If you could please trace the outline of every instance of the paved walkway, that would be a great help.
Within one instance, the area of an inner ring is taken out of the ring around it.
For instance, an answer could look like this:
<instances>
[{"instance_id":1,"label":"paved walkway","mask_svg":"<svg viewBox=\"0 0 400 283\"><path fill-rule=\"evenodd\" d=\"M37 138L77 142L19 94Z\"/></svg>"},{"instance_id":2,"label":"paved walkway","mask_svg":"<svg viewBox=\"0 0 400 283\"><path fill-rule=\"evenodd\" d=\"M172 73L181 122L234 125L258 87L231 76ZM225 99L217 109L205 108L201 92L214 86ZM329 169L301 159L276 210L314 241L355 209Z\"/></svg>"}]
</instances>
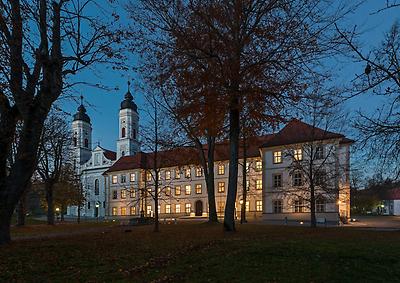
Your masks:
<instances>
[{"instance_id":1,"label":"paved walkway","mask_svg":"<svg viewBox=\"0 0 400 283\"><path fill-rule=\"evenodd\" d=\"M357 220L355 222L351 222L348 226L347 224L346 227L353 227L369 229L380 230L384 231L385 230L389 231L398 230L400 231L400 216L353 216L352 218Z\"/></svg>"}]
</instances>

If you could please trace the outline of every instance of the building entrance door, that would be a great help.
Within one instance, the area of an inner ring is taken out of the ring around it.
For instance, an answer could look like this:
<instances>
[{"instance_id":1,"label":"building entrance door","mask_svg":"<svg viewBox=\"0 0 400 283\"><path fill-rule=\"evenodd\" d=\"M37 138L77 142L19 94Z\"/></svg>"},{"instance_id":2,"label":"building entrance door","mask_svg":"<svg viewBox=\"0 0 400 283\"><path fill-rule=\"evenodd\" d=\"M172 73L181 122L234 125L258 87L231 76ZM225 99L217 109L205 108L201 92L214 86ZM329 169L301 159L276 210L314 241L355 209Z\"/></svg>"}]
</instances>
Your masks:
<instances>
[{"instance_id":1,"label":"building entrance door","mask_svg":"<svg viewBox=\"0 0 400 283\"><path fill-rule=\"evenodd\" d=\"M195 206L195 215L198 216L202 216L203 210L203 204L201 200L197 200L199 201L196 201Z\"/></svg>"}]
</instances>

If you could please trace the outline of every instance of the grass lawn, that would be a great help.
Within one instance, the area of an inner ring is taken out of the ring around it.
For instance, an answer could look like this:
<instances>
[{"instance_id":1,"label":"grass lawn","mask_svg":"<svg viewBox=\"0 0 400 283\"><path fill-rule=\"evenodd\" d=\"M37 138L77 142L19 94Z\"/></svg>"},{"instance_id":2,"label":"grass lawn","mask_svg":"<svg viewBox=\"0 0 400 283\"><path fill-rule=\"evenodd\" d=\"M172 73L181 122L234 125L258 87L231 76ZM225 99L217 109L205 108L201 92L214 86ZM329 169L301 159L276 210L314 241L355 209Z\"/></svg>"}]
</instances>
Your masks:
<instances>
[{"instance_id":1,"label":"grass lawn","mask_svg":"<svg viewBox=\"0 0 400 283\"><path fill-rule=\"evenodd\" d=\"M238 233L223 233L221 225L214 225L194 223L172 225L160 225L161 233L152 233L152 226L124 227L93 223L81 225L71 224L60 225L46 230L41 235L31 231L16 233L14 227L13 235L20 238L9 245L0 248L0 282L16 281L21 282L88 282L108 281L127 282L268 282L394 282L400 279L400 232L386 232L357 230L350 228L326 228L312 229L305 227L285 227L250 224L238 226ZM47 239L26 238L47 235L54 234Z\"/></svg>"}]
</instances>

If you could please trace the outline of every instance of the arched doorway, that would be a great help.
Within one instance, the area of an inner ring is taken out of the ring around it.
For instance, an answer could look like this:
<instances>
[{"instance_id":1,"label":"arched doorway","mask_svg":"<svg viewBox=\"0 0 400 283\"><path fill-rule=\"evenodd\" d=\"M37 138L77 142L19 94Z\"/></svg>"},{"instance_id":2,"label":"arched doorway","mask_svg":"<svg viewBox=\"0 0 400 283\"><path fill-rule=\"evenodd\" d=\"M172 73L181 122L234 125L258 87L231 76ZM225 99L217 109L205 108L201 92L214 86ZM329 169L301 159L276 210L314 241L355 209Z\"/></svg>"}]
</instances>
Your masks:
<instances>
[{"instance_id":1,"label":"arched doorway","mask_svg":"<svg viewBox=\"0 0 400 283\"><path fill-rule=\"evenodd\" d=\"M197 200L199 201L196 201L195 206L195 216L202 216L203 210L203 204L201 200Z\"/></svg>"}]
</instances>

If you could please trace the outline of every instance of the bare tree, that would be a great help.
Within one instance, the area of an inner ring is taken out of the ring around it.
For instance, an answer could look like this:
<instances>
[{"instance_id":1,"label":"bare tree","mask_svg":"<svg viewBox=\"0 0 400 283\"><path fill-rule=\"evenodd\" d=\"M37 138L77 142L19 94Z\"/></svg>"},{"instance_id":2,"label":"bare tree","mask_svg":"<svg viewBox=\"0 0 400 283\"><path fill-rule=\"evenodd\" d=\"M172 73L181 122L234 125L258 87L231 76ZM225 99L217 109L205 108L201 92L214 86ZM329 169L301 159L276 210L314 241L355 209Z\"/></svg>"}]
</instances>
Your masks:
<instances>
[{"instance_id":1,"label":"bare tree","mask_svg":"<svg viewBox=\"0 0 400 283\"><path fill-rule=\"evenodd\" d=\"M333 35L333 23L348 12L342 2L333 6L339 9L332 9L332 1L297 0L287 1L229 1L225 0L217 1L146 1L130 2L129 11L134 21L133 34L138 52L143 59L141 71L145 74L147 79L161 85L168 83L174 85L179 82L179 75L190 73L192 69L202 70L198 77L203 80L203 84L212 87L216 96L223 102L225 115L229 125L229 137L230 145L228 190L224 221L225 231L235 231L234 215L238 176L238 154L240 131L240 118L244 97L251 113L263 121L271 115L279 116L285 103L297 100L306 87L308 76L323 57L336 51L330 40Z\"/></svg>"},{"instance_id":2,"label":"bare tree","mask_svg":"<svg viewBox=\"0 0 400 283\"><path fill-rule=\"evenodd\" d=\"M51 112L44 124L40 143L39 147L37 171L44 185L46 201L47 203L47 223L50 225L54 225L54 189L56 184L60 181L63 168L71 164L73 159L72 146L72 134L70 130L70 127L63 115L55 112Z\"/></svg>"},{"instance_id":3,"label":"bare tree","mask_svg":"<svg viewBox=\"0 0 400 283\"><path fill-rule=\"evenodd\" d=\"M50 1L43 0L35 1L1 0L0 5L0 121L0 245L10 241L10 223L12 214L36 167L38 149L44 121L53 104L61 94L66 86L72 86L71 76L95 63L110 61L118 54L113 52L113 42L119 39L120 33L108 31L113 27L112 23L104 24L104 0L100 6L93 0ZM15 162L7 167L7 159L16 131L17 121L22 124ZM95 6L100 14L96 18L85 12Z\"/></svg>"}]
</instances>

